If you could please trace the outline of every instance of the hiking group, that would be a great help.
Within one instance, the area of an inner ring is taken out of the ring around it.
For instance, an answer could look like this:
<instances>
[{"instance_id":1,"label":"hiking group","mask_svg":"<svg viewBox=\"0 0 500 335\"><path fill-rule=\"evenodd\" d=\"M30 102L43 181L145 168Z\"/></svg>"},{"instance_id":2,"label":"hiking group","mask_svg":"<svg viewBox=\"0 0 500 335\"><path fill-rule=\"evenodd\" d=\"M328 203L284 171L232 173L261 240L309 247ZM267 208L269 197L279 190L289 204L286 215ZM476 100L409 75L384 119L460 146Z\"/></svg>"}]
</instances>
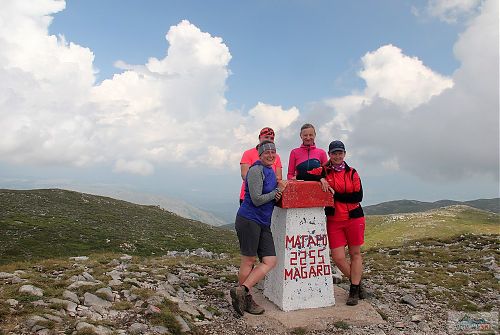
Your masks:
<instances>
[{"instance_id":1,"label":"hiking group","mask_svg":"<svg viewBox=\"0 0 500 335\"><path fill-rule=\"evenodd\" d=\"M362 264L361 247L364 242L365 220L362 208L360 204L363 196L361 181L358 172L345 162L346 150L343 142L335 140L329 144L328 153L315 145L316 132L313 125L306 123L300 129L301 145L290 152L287 175L287 180L282 180L282 166L280 157L276 151L274 130L268 127L262 129L259 134L259 143L254 147L244 152L240 164L242 183L240 195L240 205L234 222L239 242L241 258L238 279L238 286L231 289L230 294L233 308L240 316L247 312L253 314L262 314L266 310L255 302L251 293L253 286L261 280L275 267L277 260L271 228L271 217L276 202L280 200L289 180L319 181L323 192L330 192L334 200L334 206L325 208L328 241L332 259L337 267L350 282L349 296L346 305L358 305L358 299L364 299L366 294L361 281L363 268ZM345 251L347 245L349 256L348 260Z\"/></svg>"}]
</instances>

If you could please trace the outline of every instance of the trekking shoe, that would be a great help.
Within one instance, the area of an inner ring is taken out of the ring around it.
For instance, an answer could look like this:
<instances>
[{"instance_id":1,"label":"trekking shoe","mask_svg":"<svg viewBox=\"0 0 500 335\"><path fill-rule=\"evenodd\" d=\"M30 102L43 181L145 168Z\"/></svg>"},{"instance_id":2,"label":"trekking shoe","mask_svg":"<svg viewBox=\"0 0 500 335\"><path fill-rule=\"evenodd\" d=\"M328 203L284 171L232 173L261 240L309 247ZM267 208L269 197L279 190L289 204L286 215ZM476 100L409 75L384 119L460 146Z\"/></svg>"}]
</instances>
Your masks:
<instances>
[{"instance_id":1,"label":"trekking shoe","mask_svg":"<svg viewBox=\"0 0 500 335\"><path fill-rule=\"evenodd\" d=\"M358 304L359 295L359 291L360 285L354 285L352 284L350 285L349 296L346 302L346 305L353 306Z\"/></svg>"},{"instance_id":2,"label":"trekking shoe","mask_svg":"<svg viewBox=\"0 0 500 335\"><path fill-rule=\"evenodd\" d=\"M230 294L232 301L232 305L235 310L239 315L243 316L246 304L246 292L244 287L243 286L239 286L230 290Z\"/></svg>"},{"instance_id":3,"label":"trekking shoe","mask_svg":"<svg viewBox=\"0 0 500 335\"><path fill-rule=\"evenodd\" d=\"M342 283L342 275L337 273L333 273L332 277L333 283L334 284L338 284Z\"/></svg>"},{"instance_id":4,"label":"trekking shoe","mask_svg":"<svg viewBox=\"0 0 500 335\"><path fill-rule=\"evenodd\" d=\"M366 299L368 295L367 291L366 290L366 289L362 283L363 282L360 282L359 287L359 292L358 297L359 295L359 299Z\"/></svg>"},{"instance_id":5,"label":"trekking shoe","mask_svg":"<svg viewBox=\"0 0 500 335\"><path fill-rule=\"evenodd\" d=\"M265 311L265 309L256 303L253 298L252 295L248 294L247 294L245 298L246 305L245 306L245 311L251 314L258 315L263 314Z\"/></svg>"}]
</instances>

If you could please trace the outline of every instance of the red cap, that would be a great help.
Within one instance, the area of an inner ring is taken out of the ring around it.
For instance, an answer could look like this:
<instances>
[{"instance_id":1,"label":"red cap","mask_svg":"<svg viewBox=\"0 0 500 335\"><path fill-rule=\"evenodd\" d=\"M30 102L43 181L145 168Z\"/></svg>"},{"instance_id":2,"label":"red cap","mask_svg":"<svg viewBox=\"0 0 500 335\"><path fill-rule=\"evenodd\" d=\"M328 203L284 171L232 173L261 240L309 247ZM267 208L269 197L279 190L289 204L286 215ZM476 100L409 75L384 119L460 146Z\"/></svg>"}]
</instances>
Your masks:
<instances>
[{"instance_id":1,"label":"red cap","mask_svg":"<svg viewBox=\"0 0 500 335\"><path fill-rule=\"evenodd\" d=\"M263 136L270 136L274 137L275 135L274 130L272 128L266 127L260 131L259 138Z\"/></svg>"}]
</instances>

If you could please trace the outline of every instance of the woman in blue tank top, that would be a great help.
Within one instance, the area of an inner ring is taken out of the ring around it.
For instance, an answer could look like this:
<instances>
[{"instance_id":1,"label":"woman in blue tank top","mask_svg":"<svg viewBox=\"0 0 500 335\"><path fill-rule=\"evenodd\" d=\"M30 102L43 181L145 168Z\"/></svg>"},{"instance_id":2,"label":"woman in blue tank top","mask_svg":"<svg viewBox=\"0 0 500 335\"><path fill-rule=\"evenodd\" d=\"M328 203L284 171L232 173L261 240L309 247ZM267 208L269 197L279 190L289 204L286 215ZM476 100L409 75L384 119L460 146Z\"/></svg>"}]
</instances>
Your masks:
<instances>
[{"instance_id":1,"label":"woman in blue tank top","mask_svg":"<svg viewBox=\"0 0 500 335\"><path fill-rule=\"evenodd\" d=\"M276 265L276 254L272 234L270 229L272 212L276 201L280 199L282 193L286 186L286 181L278 181L272 167L276 157L276 149L274 143L270 141L264 141L259 145L258 150L260 160L256 162L249 168L245 182L245 196L236 216L235 226L240 246L241 259L239 273L239 286L230 290L233 306L237 313L241 315L246 311L252 314L262 314L265 310L253 300L250 289L260 280ZM258 256L261 263L254 267Z\"/></svg>"}]
</instances>

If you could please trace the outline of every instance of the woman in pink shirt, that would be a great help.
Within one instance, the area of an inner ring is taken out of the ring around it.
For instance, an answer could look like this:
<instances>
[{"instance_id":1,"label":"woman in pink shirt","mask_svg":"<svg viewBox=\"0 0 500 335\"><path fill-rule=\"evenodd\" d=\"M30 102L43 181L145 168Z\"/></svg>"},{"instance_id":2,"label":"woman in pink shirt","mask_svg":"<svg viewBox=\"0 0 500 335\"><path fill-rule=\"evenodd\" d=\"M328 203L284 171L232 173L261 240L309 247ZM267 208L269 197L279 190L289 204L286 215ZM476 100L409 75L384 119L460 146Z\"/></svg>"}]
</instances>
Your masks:
<instances>
[{"instance_id":1,"label":"woman in pink shirt","mask_svg":"<svg viewBox=\"0 0 500 335\"><path fill-rule=\"evenodd\" d=\"M316 180L306 172L319 167L328 161L326 153L323 149L316 148L314 140L316 136L314 125L306 123L301 127L300 136L303 142L301 146L292 150L290 154L287 177L287 179L308 180Z\"/></svg>"},{"instance_id":2,"label":"woman in pink shirt","mask_svg":"<svg viewBox=\"0 0 500 335\"><path fill-rule=\"evenodd\" d=\"M240 167L242 180L242 184L240 194L240 205L244 199L245 193L245 180L247 173L249 169L252 164L259 160L259 157L257 149L258 145L256 147L246 150L243 154L240 163ZM259 144L266 140L274 142L275 134L273 129L268 127L264 127L260 132L259 137ZM272 168L275 172L277 180L282 180L282 165L279 154L276 154L276 159L272 165Z\"/></svg>"}]
</instances>

